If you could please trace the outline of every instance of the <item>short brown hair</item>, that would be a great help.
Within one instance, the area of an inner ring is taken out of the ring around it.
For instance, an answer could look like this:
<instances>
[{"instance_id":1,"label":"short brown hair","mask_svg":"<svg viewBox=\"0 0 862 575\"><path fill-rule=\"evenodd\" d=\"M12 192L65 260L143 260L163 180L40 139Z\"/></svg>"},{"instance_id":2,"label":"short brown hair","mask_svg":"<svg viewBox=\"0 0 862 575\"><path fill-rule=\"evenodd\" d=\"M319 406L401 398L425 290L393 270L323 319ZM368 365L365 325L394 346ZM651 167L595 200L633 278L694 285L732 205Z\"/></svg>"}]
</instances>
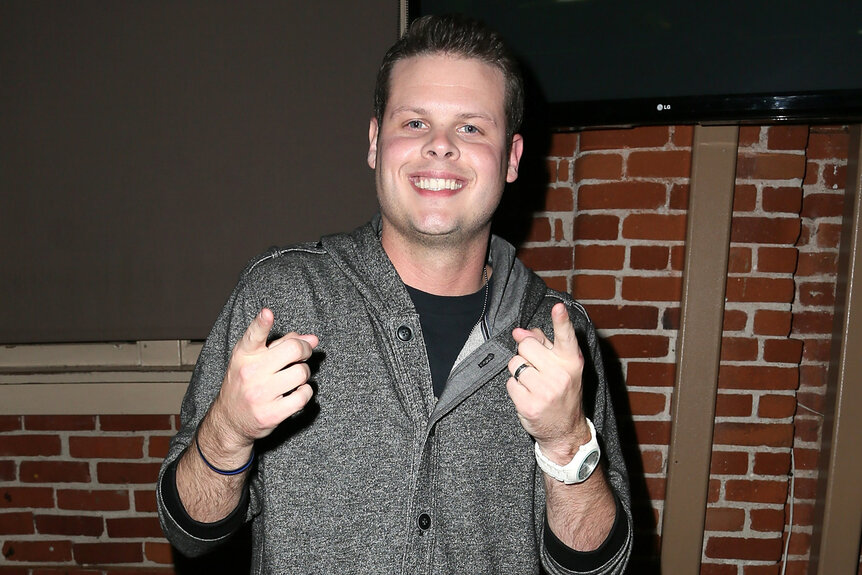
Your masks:
<instances>
[{"instance_id":1,"label":"short brown hair","mask_svg":"<svg viewBox=\"0 0 862 575\"><path fill-rule=\"evenodd\" d=\"M498 34L477 21L460 15L437 16L429 15L415 20L406 32L387 52L378 71L374 97L374 114L378 122L382 123L389 94L392 69L397 61L417 56L443 54L464 58L475 58L500 70L504 76L506 125L507 142L511 142L512 137L520 128L523 117L524 101L524 86L519 66Z\"/></svg>"}]
</instances>

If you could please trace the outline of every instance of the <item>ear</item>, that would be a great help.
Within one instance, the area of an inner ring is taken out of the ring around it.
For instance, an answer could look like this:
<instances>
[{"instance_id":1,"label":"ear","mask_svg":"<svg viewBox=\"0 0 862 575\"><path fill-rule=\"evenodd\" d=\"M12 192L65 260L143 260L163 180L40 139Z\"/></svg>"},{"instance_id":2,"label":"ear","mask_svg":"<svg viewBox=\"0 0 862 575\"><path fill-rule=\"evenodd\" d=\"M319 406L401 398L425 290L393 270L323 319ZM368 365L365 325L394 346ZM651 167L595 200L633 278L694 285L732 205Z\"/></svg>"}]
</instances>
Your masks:
<instances>
[{"instance_id":1,"label":"ear","mask_svg":"<svg viewBox=\"0 0 862 575\"><path fill-rule=\"evenodd\" d=\"M372 117L370 121L369 132L369 148L367 158L368 165L373 169L376 169L377 147L379 128L378 122L376 117Z\"/></svg>"},{"instance_id":2,"label":"ear","mask_svg":"<svg viewBox=\"0 0 862 575\"><path fill-rule=\"evenodd\" d=\"M515 134L512 139L512 143L509 155L506 182L511 183L517 180L519 163L523 152L523 137L519 134Z\"/></svg>"}]
</instances>

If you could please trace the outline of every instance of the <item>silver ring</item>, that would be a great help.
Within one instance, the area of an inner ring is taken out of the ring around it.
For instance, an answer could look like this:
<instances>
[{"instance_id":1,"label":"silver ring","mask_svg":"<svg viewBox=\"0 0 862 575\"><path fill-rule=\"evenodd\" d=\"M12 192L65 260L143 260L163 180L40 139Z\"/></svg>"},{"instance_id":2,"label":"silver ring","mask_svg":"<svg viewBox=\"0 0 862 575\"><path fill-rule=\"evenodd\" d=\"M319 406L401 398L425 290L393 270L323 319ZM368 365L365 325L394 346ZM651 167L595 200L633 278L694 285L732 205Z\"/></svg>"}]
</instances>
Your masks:
<instances>
[{"instance_id":1,"label":"silver ring","mask_svg":"<svg viewBox=\"0 0 862 575\"><path fill-rule=\"evenodd\" d=\"M521 364L515 371L513 375L514 379L519 382L519 377L522 372L530 366L529 364L525 362L525 363Z\"/></svg>"}]
</instances>

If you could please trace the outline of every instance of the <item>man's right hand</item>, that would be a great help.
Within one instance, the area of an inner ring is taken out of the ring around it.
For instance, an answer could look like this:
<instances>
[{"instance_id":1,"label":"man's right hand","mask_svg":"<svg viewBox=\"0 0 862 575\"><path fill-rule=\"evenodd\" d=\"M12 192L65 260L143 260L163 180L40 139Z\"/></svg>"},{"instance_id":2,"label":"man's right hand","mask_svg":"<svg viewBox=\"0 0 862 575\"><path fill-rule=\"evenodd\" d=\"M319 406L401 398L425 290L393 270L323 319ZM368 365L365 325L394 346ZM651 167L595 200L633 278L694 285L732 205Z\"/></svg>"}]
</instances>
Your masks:
<instances>
[{"instance_id":1,"label":"man's right hand","mask_svg":"<svg viewBox=\"0 0 862 575\"><path fill-rule=\"evenodd\" d=\"M313 390L308 383L311 373L307 362L319 341L316 335L302 335L292 332L266 344L275 319L272 312L265 307L254 319L234 348L222 386L208 416L222 433L223 450L230 451L250 447L255 440L269 435L281 422L304 408L313 395Z\"/></svg>"}]
</instances>

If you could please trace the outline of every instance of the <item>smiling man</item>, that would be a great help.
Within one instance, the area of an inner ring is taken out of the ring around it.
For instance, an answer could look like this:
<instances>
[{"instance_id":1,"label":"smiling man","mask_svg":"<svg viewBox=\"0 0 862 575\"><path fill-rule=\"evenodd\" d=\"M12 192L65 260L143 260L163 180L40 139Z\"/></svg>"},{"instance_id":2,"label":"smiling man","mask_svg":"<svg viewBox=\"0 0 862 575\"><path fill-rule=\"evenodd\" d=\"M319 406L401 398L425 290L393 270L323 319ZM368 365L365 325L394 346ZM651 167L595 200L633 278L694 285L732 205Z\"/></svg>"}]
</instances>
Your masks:
<instances>
[{"instance_id":1,"label":"smiling man","mask_svg":"<svg viewBox=\"0 0 862 575\"><path fill-rule=\"evenodd\" d=\"M595 332L582 307L565 294L554 292L514 257L515 249L489 232L506 183L516 180L524 143L517 132L522 114L523 90L517 68L498 37L474 22L452 17L419 19L385 57L379 73L369 136L368 164L374 169L380 214L359 230L264 254L249 264L204 346L181 410L183 427L174 438L159 481L158 502L164 531L177 548L188 555L204 554L232 535L245 520L253 523L254 573L622 573L630 552L632 535L628 485Z\"/></svg>"}]
</instances>

